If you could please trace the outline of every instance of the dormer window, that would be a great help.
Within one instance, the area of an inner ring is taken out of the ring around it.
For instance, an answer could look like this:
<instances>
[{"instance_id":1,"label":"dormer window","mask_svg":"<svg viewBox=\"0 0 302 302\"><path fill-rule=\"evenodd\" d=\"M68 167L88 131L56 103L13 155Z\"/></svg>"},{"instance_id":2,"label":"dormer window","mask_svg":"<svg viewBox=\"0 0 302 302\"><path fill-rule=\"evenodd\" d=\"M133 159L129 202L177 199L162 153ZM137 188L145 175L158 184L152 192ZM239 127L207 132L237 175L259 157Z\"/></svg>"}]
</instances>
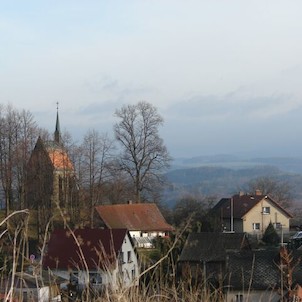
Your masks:
<instances>
[{"instance_id":1,"label":"dormer window","mask_svg":"<svg viewBox=\"0 0 302 302\"><path fill-rule=\"evenodd\" d=\"M262 207L262 214L266 215L269 214L270 214L270 207Z\"/></svg>"}]
</instances>

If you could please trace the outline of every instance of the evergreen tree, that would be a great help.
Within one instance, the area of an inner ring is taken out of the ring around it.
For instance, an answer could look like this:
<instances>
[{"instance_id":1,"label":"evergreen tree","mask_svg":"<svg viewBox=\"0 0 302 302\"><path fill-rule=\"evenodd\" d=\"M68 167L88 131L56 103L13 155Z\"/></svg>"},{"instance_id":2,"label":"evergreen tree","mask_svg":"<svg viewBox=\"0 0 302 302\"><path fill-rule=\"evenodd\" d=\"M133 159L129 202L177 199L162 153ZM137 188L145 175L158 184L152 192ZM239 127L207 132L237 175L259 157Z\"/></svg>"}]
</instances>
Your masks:
<instances>
[{"instance_id":1,"label":"evergreen tree","mask_svg":"<svg viewBox=\"0 0 302 302\"><path fill-rule=\"evenodd\" d=\"M275 229L272 223L270 222L264 233L262 240L267 244L270 245L276 245L280 242L280 238Z\"/></svg>"}]
</instances>

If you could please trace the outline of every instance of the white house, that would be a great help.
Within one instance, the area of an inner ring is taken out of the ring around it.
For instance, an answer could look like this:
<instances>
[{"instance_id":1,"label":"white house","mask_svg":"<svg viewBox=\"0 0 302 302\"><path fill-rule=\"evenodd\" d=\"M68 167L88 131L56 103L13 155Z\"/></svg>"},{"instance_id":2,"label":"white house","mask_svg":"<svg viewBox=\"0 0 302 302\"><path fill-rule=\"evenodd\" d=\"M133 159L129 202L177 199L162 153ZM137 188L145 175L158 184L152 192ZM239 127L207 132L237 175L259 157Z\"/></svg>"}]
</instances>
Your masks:
<instances>
[{"instance_id":1,"label":"white house","mask_svg":"<svg viewBox=\"0 0 302 302\"><path fill-rule=\"evenodd\" d=\"M90 229L86 228L71 231L64 229L55 230L51 236L47 246L47 251L43 258L43 267L52 270L53 273L68 280L79 289L89 286L95 289L102 289L107 286L113 289L138 285L138 276L139 272L137 256L134 246L127 230L125 229L106 230L100 229Z\"/></svg>"}]
</instances>

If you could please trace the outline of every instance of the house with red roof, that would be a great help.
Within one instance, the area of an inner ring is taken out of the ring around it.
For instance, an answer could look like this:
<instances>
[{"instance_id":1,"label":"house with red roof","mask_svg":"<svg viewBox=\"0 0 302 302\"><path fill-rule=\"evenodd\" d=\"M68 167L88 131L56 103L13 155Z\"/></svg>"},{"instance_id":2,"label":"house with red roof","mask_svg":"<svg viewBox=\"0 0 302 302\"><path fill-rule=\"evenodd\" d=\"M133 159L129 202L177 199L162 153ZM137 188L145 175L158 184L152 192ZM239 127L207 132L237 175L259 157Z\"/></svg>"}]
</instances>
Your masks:
<instances>
[{"instance_id":1,"label":"house with red roof","mask_svg":"<svg viewBox=\"0 0 302 302\"><path fill-rule=\"evenodd\" d=\"M53 274L70 281L70 283L76 285L79 290L89 286L99 290L105 287L109 287L113 289L120 286L125 287L138 285L138 276L139 272L137 255L132 241L126 229L95 229L85 228L72 231L65 229L58 229L54 230L47 245L47 250L43 257L43 268L51 270Z\"/></svg>"},{"instance_id":2,"label":"house with red roof","mask_svg":"<svg viewBox=\"0 0 302 302\"><path fill-rule=\"evenodd\" d=\"M126 204L104 205L97 206L96 210L100 217L106 228L111 229L125 228L129 231L130 235L136 243L136 246L141 247L153 247L152 240L156 237L168 237L170 232L174 229L170 224L168 224L155 203L130 203Z\"/></svg>"},{"instance_id":3,"label":"house with red roof","mask_svg":"<svg viewBox=\"0 0 302 302\"><path fill-rule=\"evenodd\" d=\"M214 214L218 220L224 231L241 232L262 236L269 224L272 223L279 232L285 233L289 233L289 223L292 215L272 198L268 195L263 195L260 191L256 191L255 194L248 194L240 193L228 198L223 198L216 204L212 210L212 214Z\"/></svg>"}]
</instances>

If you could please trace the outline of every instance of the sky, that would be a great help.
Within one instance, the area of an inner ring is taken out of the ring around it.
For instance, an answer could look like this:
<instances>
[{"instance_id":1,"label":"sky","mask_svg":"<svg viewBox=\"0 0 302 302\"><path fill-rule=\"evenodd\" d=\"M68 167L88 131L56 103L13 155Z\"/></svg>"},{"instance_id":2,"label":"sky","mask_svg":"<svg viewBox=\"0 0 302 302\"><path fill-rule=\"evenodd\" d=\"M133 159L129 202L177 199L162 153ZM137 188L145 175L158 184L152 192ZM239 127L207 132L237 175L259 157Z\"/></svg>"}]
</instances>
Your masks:
<instances>
[{"instance_id":1,"label":"sky","mask_svg":"<svg viewBox=\"0 0 302 302\"><path fill-rule=\"evenodd\" d=\"M250 156L300 156L302 152L301 132L302 98L302 1L256 0L251 1L215 0L109 0L64 0L40 1L36 0L16 1L0 1L0 104L10 104L17 108L30 110L39 126L54 131L57 101L59 105L61 129L69 131L75 140L80 140L88 130L93 129L113 136L114 111L126 104L134 104L140 101L147 101L155 106L164 119L164 126L159 130L172 157L187 157L216 154L234 154Z\"/></svg>"}]
</instances>

